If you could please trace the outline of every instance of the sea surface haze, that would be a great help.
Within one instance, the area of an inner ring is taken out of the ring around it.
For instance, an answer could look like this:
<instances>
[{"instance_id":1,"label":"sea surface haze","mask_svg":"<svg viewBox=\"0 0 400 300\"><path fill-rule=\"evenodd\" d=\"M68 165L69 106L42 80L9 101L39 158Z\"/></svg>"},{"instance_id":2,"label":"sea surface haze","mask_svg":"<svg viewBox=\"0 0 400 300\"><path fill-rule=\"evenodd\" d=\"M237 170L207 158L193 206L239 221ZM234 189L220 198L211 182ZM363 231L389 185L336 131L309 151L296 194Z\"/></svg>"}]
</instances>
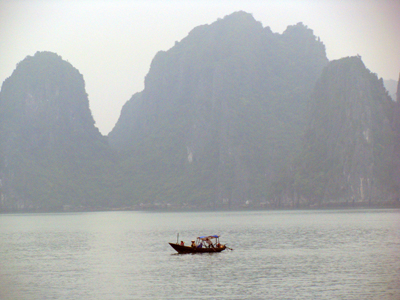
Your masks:
<instances>
[{"instance_id":1,"label":"sea surface haze","mask_svg":"<svg viewBox=\"0 0 400 300\"><path fill-rule=\"evenodd\" d=\"M400 299L400 210L317 210L311 211L187 212L108 212L41 214L0 214L0 299L249 299ZM234 249L212 254L178 255L167 243L177 241L177 235L187 244L199 235L221 234L221 242Z\"/></svg>"}]
</instances>

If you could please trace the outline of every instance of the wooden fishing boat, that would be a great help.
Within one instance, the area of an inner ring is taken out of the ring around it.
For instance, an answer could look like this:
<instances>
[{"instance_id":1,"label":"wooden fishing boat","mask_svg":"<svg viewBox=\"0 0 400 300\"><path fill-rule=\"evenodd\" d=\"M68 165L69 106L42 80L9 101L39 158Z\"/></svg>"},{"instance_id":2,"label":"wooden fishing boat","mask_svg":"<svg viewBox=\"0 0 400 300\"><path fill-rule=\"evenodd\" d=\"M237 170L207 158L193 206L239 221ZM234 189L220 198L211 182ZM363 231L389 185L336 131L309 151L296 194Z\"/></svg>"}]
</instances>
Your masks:
<instances>
[{"instance_id":1,"label":"wooden fishing boat","mask_svg":"<svg viewBox=\"0 0 400 300\"><path fill-rule=\"evenodd\" d=\"M172 248L176 250L179 254L200 253L209 253L220 252L228 248L224 245L220 244L218 235L212 235L210 236L203 236L197 237L196 241L192 241L191 245L185 245L181 240L181 243L174 243L169 243Z\"/></svg>"}]
</instances>

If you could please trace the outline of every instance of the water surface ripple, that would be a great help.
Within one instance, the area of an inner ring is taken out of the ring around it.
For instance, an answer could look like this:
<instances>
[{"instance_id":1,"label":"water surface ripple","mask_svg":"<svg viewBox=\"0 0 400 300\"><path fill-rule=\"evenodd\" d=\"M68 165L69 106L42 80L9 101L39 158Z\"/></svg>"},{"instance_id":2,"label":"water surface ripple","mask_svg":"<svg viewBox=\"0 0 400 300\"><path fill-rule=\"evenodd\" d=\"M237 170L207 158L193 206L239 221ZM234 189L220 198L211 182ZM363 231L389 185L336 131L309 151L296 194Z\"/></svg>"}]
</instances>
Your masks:
<instances>
[{"instance_id":1,"label":"water surface ripple","mask_svg":"<svg viewBox=\"0 0 400 300\"><path fill-rule=\"evenodd\" d=\"M400 210L329 210L323 211L294 211L163 213L151 212L118 212L0 215L0 299L226 299L400 299ZM198 235L220 234L222 240L235 250L211 254L189 255L176 255L167 242L175 242L177 232L186 243Z\"/></svg>"}]
</instances>

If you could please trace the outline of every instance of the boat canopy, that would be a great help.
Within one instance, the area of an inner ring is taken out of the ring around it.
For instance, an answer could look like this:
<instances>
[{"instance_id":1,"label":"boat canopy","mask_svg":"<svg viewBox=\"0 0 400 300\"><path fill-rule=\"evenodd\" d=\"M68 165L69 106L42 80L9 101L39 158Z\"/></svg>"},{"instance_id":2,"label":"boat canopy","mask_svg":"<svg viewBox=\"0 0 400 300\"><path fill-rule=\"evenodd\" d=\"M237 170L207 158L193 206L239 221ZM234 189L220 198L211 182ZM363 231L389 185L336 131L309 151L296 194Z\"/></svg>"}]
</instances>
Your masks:
<instances>
[{"instance_id":1,"label":"boat canopy","mask_svg":"<svg viewBox=\"0 0 400 300\"><path fill-rule=\"evenodd\" d=\"M210 239L214 239L214 238L216 239L220 237L217 235L211 235L209 236L202 236L198 237L198 239L203 240Z\"/></svg>"}]
</instances>

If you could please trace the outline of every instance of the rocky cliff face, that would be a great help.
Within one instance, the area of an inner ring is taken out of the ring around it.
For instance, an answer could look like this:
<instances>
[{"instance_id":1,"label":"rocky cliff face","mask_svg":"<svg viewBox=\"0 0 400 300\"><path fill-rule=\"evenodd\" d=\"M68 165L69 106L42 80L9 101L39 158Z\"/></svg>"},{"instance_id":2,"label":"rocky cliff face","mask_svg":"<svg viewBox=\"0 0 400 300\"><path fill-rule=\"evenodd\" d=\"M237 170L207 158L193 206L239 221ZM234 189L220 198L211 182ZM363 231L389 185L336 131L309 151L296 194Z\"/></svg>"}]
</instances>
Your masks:
<instances>
[{"instance_id":1,"label":"rocky cliff face","mask_svg":"<svg viewBox=\"0 0 400 300\"><path fill-rule=\"evenodd\" d=\"M298 148L300 135L305 125L305 111L309 95L322 69L327 63L324 46L307 27L300 23L289 27L282 35L273 33L269 28L265 28L248 13L237 12L209 25L200 26L191 31L188 36L166 52L159 52L154 59L145 81L145 89L139 94L134 95L124 107L119 120L109 137L110 143L116 148L127 152L123 166L127 180L121 187L121 198L135 194L138 201L177 201L216 206L223 205L240 205L249 201L265 201L270 189L269 184L275 173L285 165Z\"/></svg>"},{"instance_id":2,"label":"rocky cliff face","mask_svg":"<svg viewBox=\"0 0 400 300\"><path fill-rule=\"evenodd\" d=\"M291 188L286 189L295 199L294 204L299 205L316 205L344 203L375 203L393 198L393 179L391 175L393 170L393 128L390 121L390 114L393 109L393 102L379 79L366 68L359 57L349 57L332 62L326 67L317 83L310 102L309 123L305 132L302 151L296 162L296 169Z\"/></svg>"},{"instance_id":3,"label":"rocky cliff face","mask_svg":"<svg viewBox=\"0 0 400 300\"><path fill-rule=\"evenodd\" d=\"M394 152L394 156L393 160L391 164L392 166L390 175L393 180L391 190L395 196L396 201L400 201L400 75L398 81L396 97L395 96L396 101L395 101L390 109L390 117L391 123L394 133L393 142Z\"/></svg>"},{"instance_id":4,"label":"rocky cliff face","mask_svg":"<svg viewBox=\"0 0 400 300\"><path fill-rule=\"evenodd\" d=\"M107 142L94 125L82 76L73 66L54 53L46 52L37 52L33 57L29 56L18 64L12 75L4 81L0 95L0 177L2 197L1 205L3 209L23 209L27 210L59 208L64 205L87 205L95 202L97 188L100 184L93 180L101 164L107 164Z\"/></svg>"},{"instance_id":5,"label":"rocky cliff face","mask_svg":"<svg viewBox=\"0 0 400 300\"><path fill-rule=\"evenodd\" d=\"M400 195L400 82L396 102L391 99L380 80L366 68L359 57L349 57L328 63L324 46L309 28L300 23L290 27L282 34L274 34L245 12L238 12L209 25L199 26L171 49L157 54L145 79L145 90L134 95L123 107L120 118L108 138L115 150L110 149L106 140L96 128L90 112L82 74L55 53L40 52L20 62L14 72L3 84L0 94L0 211L24 210L37 211L72 209L88 209L138 204L176 204L181 208L234 208L242 206L269 207L321 207L343 205L397 203Z\"/></svg>"}]
</instances>

